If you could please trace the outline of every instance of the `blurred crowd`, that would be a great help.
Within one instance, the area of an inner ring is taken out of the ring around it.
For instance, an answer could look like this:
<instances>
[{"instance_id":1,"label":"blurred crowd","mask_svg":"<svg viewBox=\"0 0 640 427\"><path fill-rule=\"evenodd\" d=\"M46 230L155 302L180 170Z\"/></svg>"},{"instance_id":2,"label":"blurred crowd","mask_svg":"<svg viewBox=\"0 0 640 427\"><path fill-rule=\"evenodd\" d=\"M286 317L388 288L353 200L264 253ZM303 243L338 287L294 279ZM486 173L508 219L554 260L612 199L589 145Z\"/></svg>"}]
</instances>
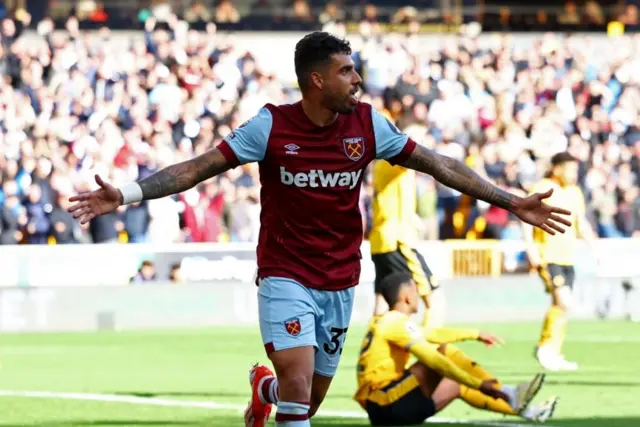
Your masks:
<instances>
[{"instance_id":1,"label":"blurred crowd","mask_svg":"<svg viewBox=\"0 0 640 427\"><path fill-rule=\"evenodd\" d=\"M95 33L80 32L77 19L69 18L64 33L54 33L52 21L38 23L39 38L26 41L20 34L26 21L6 19L1 22L0 80L0 244L32 243L45 244L128 242L255 242L259 226L259 182L256 164L237 168L178 196L123 207L119 212L99 217L83 228L66 211L69 195L95 188L95 173L116 185L145 177L160 168L205 152L269 101L276 104L298 101L298 89L285 86L274 73L261 69L252 52L243 51L218 33L212 23L204 33L190 30L188 24L172 15L165 26L158 28L153 18L146 19L144 38L127 43L117 42L106 28ZM523 194L546 172L550 155L567 149L581 161L580 184L588 200L589 217L602 237L640 236L640 85L640 37L621 38L596 44L588 38L546 36L524 50L509 35L478 38L472 33L443 42L442 46L422 45L416 36L380 35L365 27L360 35L351 37L356 65L365 80L362 101L371 103L420 143L460 160L503 187ZM521 238L518 223L504 211L471 200L423 175L418 178L416 220L422 238ZM360 200L365 230L370 226L371 176L367 175Z\"/></svg>"}]
</instances>

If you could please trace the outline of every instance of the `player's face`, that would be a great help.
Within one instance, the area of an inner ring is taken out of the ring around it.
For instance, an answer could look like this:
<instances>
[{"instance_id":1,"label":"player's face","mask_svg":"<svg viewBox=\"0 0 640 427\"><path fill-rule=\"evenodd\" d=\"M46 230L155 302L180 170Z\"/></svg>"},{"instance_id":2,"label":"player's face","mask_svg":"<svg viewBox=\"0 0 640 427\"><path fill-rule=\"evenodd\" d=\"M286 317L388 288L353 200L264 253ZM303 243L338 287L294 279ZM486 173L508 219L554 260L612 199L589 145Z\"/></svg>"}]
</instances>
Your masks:
<instances>
[{"instance_id":1,"label":"player's face","mask_svg":"<svg viewBox=\"0 0 640 427\"><path fill-rule=\"evenodd\" d=\"M560 166L560 177L564 185L575 185L578 180L578 174L579 166L577 162L570 161L565 163Z\"/></svg>"},{"instance_id":2,"label":"player's face","mask_svg":"<svg viewBox=\"0 0 640 427\"><path fill-rule=\"evenodd\" d=\"M331 63L323 77L324 83L323 89L324 101L324 106L329 109L340 114L348 114L354 111L358 101L357 93L363 80L355 70L353 59L349 55L341 54L332 55Z\"/></svg>"}]
</instances>

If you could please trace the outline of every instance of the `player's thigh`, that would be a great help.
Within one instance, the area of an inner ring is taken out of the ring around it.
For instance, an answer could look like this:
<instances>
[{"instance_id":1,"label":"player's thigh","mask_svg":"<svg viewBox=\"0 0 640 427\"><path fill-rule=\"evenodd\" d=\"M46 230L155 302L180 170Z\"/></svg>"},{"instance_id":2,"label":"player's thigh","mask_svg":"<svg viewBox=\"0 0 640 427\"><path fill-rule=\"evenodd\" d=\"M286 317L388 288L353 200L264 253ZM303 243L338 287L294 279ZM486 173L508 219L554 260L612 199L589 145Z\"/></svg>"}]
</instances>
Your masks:
<instances>
[{"instance_id":1,"label":"player's thigh","mask_svg":"<svg viewBox=\"0 0 640 427\"><path fill-rule=\"evenodd\" d=\"M316 320L318 308L309 289L290 279L268 277L260 281L258 296L260 327L264 346L274 366L280 385L280 396L282 400L309 398L314 367L316 340Z\"/></svg>"},{"instance_id":2,"label":"player's thigh","mask_svg":"<svg viewBox=\"0 0 640 427\"><path fill-rule=\"evenodd\" d=\"M435 404L432 398L421 389L420 380L408 369L403 376L380 390L371 394L366 406L367 413L372 425L379 426L399 426L421 424L427 419L434 415L436 411Z\"/></svg>"},{"instance_id":3,"label":"player's thigh","mask_svg":"<svg viewBox=\"0 0 640 427\"><path fill-rule=\"evenodd\" d=\"M411 274L412 277L417 286L419 294L424 297L431 294L434 289L435 281L432 281L432 274L423 256L416 250L410 247L403 245L399 245L399 251L403 258L406 271Z\"/></svg>"},{"instance_id":4,"label":"player's thigh","mask_svg":"<svg viewBox=\"0 0 640 427\"><path fill-rule=\"evenodd\" d=\"M355 287L339 291L315 291L321 311L316 324L316 339L318 348L315 359L315 373L327 377L334 377L340 360L350 321L353 307Z\"/></svg>"},{"instance_id":5,"label":"player's thigh","mask_svg":"<svg viewBox=\"0 0 640 427\"><path fill-rule=\"evenodd\" d=\"M258 291L258 302L260 329L262 335L263 343L268 354L273 352L292 348L308 346L316 346L316 318L319 310L310 289L304 287L296 281L285 278L268 277L260 280Z\"/></svg>"},{"instance_id":6,"label":"player's thigh","mask_svg":"<svg viewBox=\"0 0 640 427\"><path fill-rule=\"evenodd\" d=\"M460 397L460 385L452 379L447 378L443 378L441 382L438 385L431 397L433 401L436 413L441 411L453 401L459 397Z\"/></svg>"},{"instance_id":7,"label":"player's thigh","mask_svg":"<svg viewBox=\"0 0 640 427\"><path fill-rule=\"evenodd\" d=\"M551 264L546 265L538 267L538 274L542 281L545 287L545 291L550 294L552 293L554 288L553 283L553 273L558 274L559 269L557 265Z\"/></svg>"},{"instance_id":8,"label":"player's thigh","mask_svg":"<svg viewBox=\"0 0 640 427\"><path fill-rule=\"evenodd\" d=\"M551 295L553 305L568 310L572 304L572 290L575 277L575 273L572 266L565 266L554 264L549 264L546 268L546 284L547 292Z\"/></svg>"},{"instance_id":9,"label":"player's thigh","mask_svg":"<svg viewBox=\"0 0 640 427\"><path fill-rule=\"evenodd\" d=\"M573 290L575 284L576 276L575 267L573 266L564 266L565 286L572 290Z\"/></svg>"}]
</instances>

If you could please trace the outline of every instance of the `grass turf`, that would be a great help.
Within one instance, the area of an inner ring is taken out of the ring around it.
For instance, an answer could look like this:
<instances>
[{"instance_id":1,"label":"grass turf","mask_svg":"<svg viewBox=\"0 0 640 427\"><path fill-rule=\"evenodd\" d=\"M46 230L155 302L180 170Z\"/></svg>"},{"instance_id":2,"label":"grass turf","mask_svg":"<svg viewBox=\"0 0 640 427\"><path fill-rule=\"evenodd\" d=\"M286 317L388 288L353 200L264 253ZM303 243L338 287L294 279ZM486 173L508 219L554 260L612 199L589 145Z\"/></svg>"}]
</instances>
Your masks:
<instances>
[{"instance_id":1,"label":"grass turf","mask_svg":"<svg viewBox=\"0 0 640 427\"><path fill-rule=\"evenodd\" d=\"M179 330L53 334L0 334L0 390L114 394L118 399L143 398L132 403L62 398L41 398L0 395L0 427L139 426L206 426L243 427L240 409L247 402L249 394L247 372L251 363L267 361L256 329L214 328L189 331ZM566 354L582 366L577 373L550 373L537 401L554 394L562 397L555 416L548 424L558 427L637 427L640 423L640 407L636 399L640 392L640 327L631 323L615 322L586 322L570 324ZM517 324L481 325L485 329L501 334L508 342L503 348L487 349L477 342L461 345L465 350L504 382L513 383L528 379L539 369L532 354L539 328L539 324ZM363 329L351 328L343 355L340 369L322 409L331 413L313 420L313 427L352 427L368 425L365 419L352 417L362 412L351 398L355 388L355 365ZM500 425L528 423L519 420L471 408L457 401L438 416L442 419L479 426L496 422ZM151 405L145 398L169 400L170 406ZM204 406L221 403L220 407L181 407L204 401Z\"/></svg>"}]
</instances>

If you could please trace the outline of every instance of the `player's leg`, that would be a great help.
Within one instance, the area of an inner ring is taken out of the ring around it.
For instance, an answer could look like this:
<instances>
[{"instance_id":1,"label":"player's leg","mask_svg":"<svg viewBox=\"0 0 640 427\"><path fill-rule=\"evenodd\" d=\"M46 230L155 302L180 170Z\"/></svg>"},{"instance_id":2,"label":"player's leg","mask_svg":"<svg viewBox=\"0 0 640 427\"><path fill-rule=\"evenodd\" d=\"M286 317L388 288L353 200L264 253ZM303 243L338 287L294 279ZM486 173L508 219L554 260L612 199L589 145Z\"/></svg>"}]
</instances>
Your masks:
<instances>
[{"instance_id":1,"label":"player's leg","mask_svg":"<svg viewBox=\"0 0 640 427\"><path fill-rule=\"evenodd\" d=\"M450 379L444 378L440 383L431 397L432 397L437 414L450 403L459 398L472 407L506 415L519 416L528 420L544 422L553 415L558 399L554 397L546 401L541 404L528 406L519 412L505 400L491 398L478 391L459 384Z\"/></svg>"},{"instance_id":2,"label":"player's leg","mask_svg":"<svg viewBox=\"0 0 640 427\"><path fill-rule=\"evenodd\" d=\"M310 414L314 415L323 401L337 370L346 338L351 317L354 299L355 287L346 290L336 291L312 291L316 302L320 309L320 314L317 319L316 328L317 351L315 355L315 369L312 386L311 397L311 409Z\"/></svg>"},{"instance_id":3,"label":"player's leg","mask_svg":"<svg viewBox=\"0 0 640 427\"><path fill-rule=\"evenodd\" d=\"M573 304L573 288L575 281L575 270L573 266L563 266L563 274L565 278L565 283L563 287L557 290L556 297L558 301L558 305L565 308L564 319L558 334L557 347L555 349L560 356L559 367L560 370L573 371L578 369L577 363L566 360L563 351L563 345L566 338L566 334L568 322L568 314Z\"/></svg>"},{"instance_id":4,"label":"player's leg","mask_svg":"<svg viewBox=\"0 0 640 427\"><path fill-rule=\"evenodd\" d=\"M550 263L546 268L542 266L539 271L545 285L547 291L551 296L551 305L546 314L537 348L537 357L541 365L545 368L551 370L557 370L561 369L561 350L565 338L567 323L567 312L571 302L571 289L573 278L571 275L567 276L567 271L564 267Z\"/></svg>"},{"instance_id":5,"label":"player's leg","mask_svg":"<svg viewBox=\"0 0 640 427\"><path fill-rule=\"evenodd\" d=\"M459 348L451 344L447 344L439 346L439 351L456 364L460 368L475 377L484 380L493 381L499 389L510 397L509 405L515 412L519 412L528 405L540 390L544 382L545 374L537 374L531 381L513 385L504 384L497 379L497 377L488 371L480 364L476 362ZM484 402L484 398L479 400L474 398L475 393L466 393L467 390L474 391L476 390L464 389L466 394L462 397L468 396L469 403L473 405L473 401ZM512 413L509 411L503 413Z\"/></svg>"},{"instance_id":6,"label":"player's leg","mask_svg":"<svg viewBox=\"0 0 640 427\"><path fill-rule=\"evenodd\" d=\"M267 367L254 367L251 372L253 393L251 403L245 414L245 425L256 427L263 427L269 414L273 403L277 403L276 427L304 427L309 426L308 418L312 379L314 370L314 359L316 343L316 320L318 309L310 290L290 279L269 277L261 280L258 294L260 325L261 332L266 351L275 369L275 377Z\"/></svg>"}]
</instances>

